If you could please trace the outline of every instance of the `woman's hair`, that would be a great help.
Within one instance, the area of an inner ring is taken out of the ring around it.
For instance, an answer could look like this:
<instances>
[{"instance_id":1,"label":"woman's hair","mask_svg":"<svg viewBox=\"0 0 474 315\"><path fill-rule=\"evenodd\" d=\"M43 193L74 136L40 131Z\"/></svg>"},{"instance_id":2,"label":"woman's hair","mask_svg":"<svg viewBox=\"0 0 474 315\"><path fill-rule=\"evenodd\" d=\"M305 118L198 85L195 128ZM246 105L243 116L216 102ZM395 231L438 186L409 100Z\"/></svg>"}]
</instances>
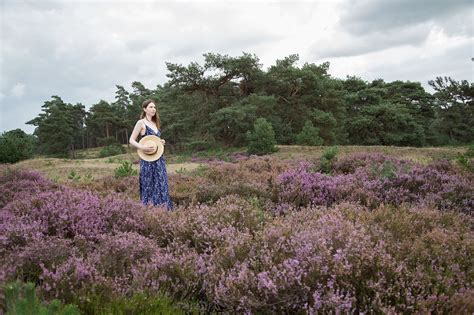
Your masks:
<instances>
[{"instance_id":1,"label":"woman's hair","mask_svg":"<svg viewBox=\"0 0 474 315\"><path fill-rule=\"evenodd\" d=\"M142 109L140 116L140 119L142 119L146 117L146 115L143 109L146 109L147 107L150 103L154 103L156 107L157 103L155 100L151 99L146 99L142 104ZM155 123L158 129L160 129L160 118L158 113L158 109L156 108L156 110L155 114L152 118L152 119Z\"/></svg>"}]
</instances>

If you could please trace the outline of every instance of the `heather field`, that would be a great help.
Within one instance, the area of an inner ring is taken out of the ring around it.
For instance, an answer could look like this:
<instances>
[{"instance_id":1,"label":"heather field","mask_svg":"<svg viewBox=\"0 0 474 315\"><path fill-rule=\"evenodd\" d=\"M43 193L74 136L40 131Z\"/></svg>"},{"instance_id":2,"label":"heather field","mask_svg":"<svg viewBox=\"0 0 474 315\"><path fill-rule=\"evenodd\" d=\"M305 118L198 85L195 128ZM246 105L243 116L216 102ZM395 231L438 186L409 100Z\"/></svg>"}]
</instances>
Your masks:
<instances>
[{"instance_id":1,"label":"heather field","mask_svg":"<svg viewBox=\"0 0 474 315\"><path fill-rule=\"evenodd\" d=\"M337 148L281 146L278 152L267 156L249 156L240 150L213 152L197 155L168 155L169 186L176 211L170 212L138 204L137 158L133 153L102 159L86 156L76 160L50 159L35 159L0 167L0 280L2 287L0 306L5 311L13 283L34 283L37 297L46 304L56 299L86 314L221 313L280 314L371 313L381 314L420 313L472 314L474 310L474 179L472 153L467 147L444 148L346 147ZM127 160L131 161L130 176L114 176L114 170Z\"/></svg>"}]
</instances>

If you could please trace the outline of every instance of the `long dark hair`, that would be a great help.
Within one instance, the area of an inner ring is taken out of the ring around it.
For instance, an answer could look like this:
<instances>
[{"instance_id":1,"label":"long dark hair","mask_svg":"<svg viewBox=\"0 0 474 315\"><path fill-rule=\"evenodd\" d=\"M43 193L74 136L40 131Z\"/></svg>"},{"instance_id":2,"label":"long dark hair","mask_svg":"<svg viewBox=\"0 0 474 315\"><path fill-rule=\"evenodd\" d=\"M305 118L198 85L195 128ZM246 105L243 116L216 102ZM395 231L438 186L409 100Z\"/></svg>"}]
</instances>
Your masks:
<instances>
[{"instance_id":1,"label":"long dark hair","mask_svg":"<svg viewBox=\"0 0 474 315\"><path fill-rule=\"evenodd\" d=\"M142 104L142 109L140 116L140 119L142 119L146 117L146 115L143 109L146 109L147 107L150 103L154 103L155 105L156 110L155 114L152 118L152 119L155 123L158 129L160 129L160 118L158 113L158 109L156 108L157 104L157 103L155 100L151 99L146 99Z\"/></svg>"}]
</instances>

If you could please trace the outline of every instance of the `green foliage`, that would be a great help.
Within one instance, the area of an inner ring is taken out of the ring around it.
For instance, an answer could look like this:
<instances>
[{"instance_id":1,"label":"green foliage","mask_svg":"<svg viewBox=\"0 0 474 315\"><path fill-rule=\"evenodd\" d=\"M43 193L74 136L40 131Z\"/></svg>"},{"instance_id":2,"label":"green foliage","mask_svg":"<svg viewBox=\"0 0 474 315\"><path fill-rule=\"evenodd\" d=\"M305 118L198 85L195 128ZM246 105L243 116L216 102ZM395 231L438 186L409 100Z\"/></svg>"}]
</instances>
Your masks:
<instances>
[{"instance_id":1,"label":"green foliage","mask_svg":"<svg viewBox=\"0 0 474 315\"><path fill-rule=\"evenodd\" d=\"M42 304L35 294L35 285L32 283L22 283L17 281L9 283L4 286L4 290L6 307L6 315L24 315L28 314L35 315L72 315L81 314L75 305L70 304L63 306L59 300L54 300L47 304Z\"/></svg>"},{"instance_id":2,"label":"green foliage","mask_svg":"<svg viewBox=\"0 0 474 315\"><path fill-rule=\"evenodd\" d=\"M119 155L125 153L126 151L121 145L115 144L111 144L113 145L109 145L103 148L99 151L99 157L101 158L110 156Z\"/></svg>"},{"instance_id":3,"label":"green foliage","mask_svg":"<svg viewBox=\"0 0 474 315\"><path fill-rule=\"evenodd\" d=\"M251 196L253 197L249 197L248 200L250 204L255 211L257 219L263 224L265 222L266 218L263 205L261 200L257 197L255 196Z\"/></svg>"},{"instance_id":4,"label":"green foliage","mask_svg":"<svg viewBox=\"0 0 474 315\"><path fill-rule=\"evenodd\" d=\"M470 83L466 80L458 81L448 77L438 77L434 80L428 81L435 91L434 95L438 108L438 114L440 121L438 125L439 131L449 139L450 144L468 143L474 139L474 83Z\"/></svg>"},{"instance_id":5,"label":"green foliage","mask_svg":"<svg viewBox=\"0 0 474 315\"><path fill-rule=\"evenodd\" d=\"M307 120L302 130L297 136L296 143L299 145L317 146L322 144L324 140L319 137L319 129L313 126L312 122Z\"/></svg>"},{"instance_id":6,"label":"green foliage","mask_svg":"<svg viewBox=\"0 0 474 315\"><path fill-rule=\"evenodd\" d=\"M90 299L91 302L87 305L82 305L80 309L86 313L103 315L110 314L118 315L137 314L199 314L199 306L191 302L176 302L165 294L159 294L150 295L143 293L136 293L129 297L116 297L105 303L98 297Z\"/></svg>"},{"instance_id":7,"label":"green foliage","mask_svg":"<svg viewBox=\"0 0 474 315\"><path fill-rule=\"evenodd\" d=\"M133 169L133 168L132 164L128 161L123 161L121 165L122 166L120 166L114 170L114 173L116 178L132 176L138 175L138 174L137 170Z\"/></svg>"},{"instance_id":8,"label":"green foliage","mask_svg":"<svg viewBox=\"0 0 474 315\"><path fill-rule=\"evenodd\" d=\"M101 99L97 104L92 105L89 111L90 115L87 116L86 123L90 131L92 131L93 137L89 140L96 146L107 145L115 141L111 139L116 125L118 121L119 123L119 118L113 107L107 102Z\"/></svg>"},{"instance_id":9,"label":"green foliage","mask_svg":"<svg viewBox=\"0 0 474 315\"><path fill-rule=\"evenodd\" d=\"M192 170L189 170L183 167L177 170L176 171L177 174L186 175L194 177L203 177L206 172L207 172L208 168L207 166L203 164L199 164L198 167Z\"/></svg>"},{"instance_id":10,"label":"green foliage","mask_svg":"<svg viewBox=\"0 0 474 315\"><path fill-rule=\"evenodd\" d=\"M73 181L79 181L81 177L81 176L77 174L74 170L71 170L68 175L68 179L69 179Z\"/></svg>"},{"instance_id":11,"label":"green foliage","mask_svg":"<svg viewBox=\"0 0 474 315\"><path fill-rule=\"evenodd\" d=\"M108 163L120 163L124 160L122 158L116 157L109 157L108 159L103 162Z\"/></svg>"},{"instance_id":12,"label":"green foliage","mask_svg":"<svg viewBox=\"0 0 474 315\"><path fill-rule=\"evenodd\" d=\"M67 156L69 152L74 150L81 141L84 128L84 123L86 114L85 107L80 103L75 105L64 103L62 99L58 96L52 96L52 100L46 101L42 107L43 113L40 113L39 116L26 123L36 126L34 133L38 138L39 147L41 153L63 156Z\"/></svg>"},{"instance_id":13,"label":"green foliage","mask_svg":"<svg viewBox=\"0 0 474 315\"><path fill-rule=\"evenodd\" d=\"M393 163L389 161L384 161L384 162L381 166L373 165L371 167L371 175L380 179L391 179L395 178L397 169Z\"/></svg>"},{"instance_id":14,"label":"green foliage","mask_svg":"<svg viewBox=\"0 0 474 315\"><path fill-rule=\"evenodd\" d=\"M456 158L456 162L463 168L471 172L474 172L474 145L470 145L464 154L460 154L459 152Z\"/></svg>"},{"instance_id":15,"label":"green foliage","mask_svg":"<svg viewBox=\"0 0 474 315\"><path fill-rule=\"evenodd\" d=\"M325 149L322 154L321 158L328 160L333 160L336 156L338 152L338 148L336 147L330 147L326 149Z\"/></svg>"},{"instance_id":16,"label":"green foliage","mask_svg":"<svg viewBox=\"0 0 474 315\"><path fill-rule=\"evenodd\" d=\"M277 151L276 144L275 135L271 124L267 120L263 118L258 118L255 123L253 132L249 131L247 133L247 139L248 143L247 150L249 154L253 154L262 155L272 153Z\"/></svg>"},{"instance_id":17,"label":"green foliage","mask_svg":"<svg viewBox=\"0 0 474 315\"><path fill-rule=\"evenodd\" d=\"M275 132L275 136L277 143L282 144L286 144L286 145L294 143L295 139L295 135L294 135L291 123L287 121L283 121L280 117L276 116L277 117L274 116L270 118L270 121L273 127Z\"/></svg>"},{"instance_id":18,"label":"green foliage","mask_svg":"<svg viewBox=\"0 0 474 315\"><path fill-rule=\"evenodd\" d=\"M104 146L119 145L119 144L116 138L112 137L105 137L103 138L97 138L97 145L100 146Z\"/></svg>"},{"instance_id":19,"label":"green foliage","mask_svg":"<svg viewBox=\"0 0 474 315\"><path fill-rule=\"evenodd\" d=\"M231 145L242 145L245 141L245 135L246 131L250 130L255 117L257 108L253 105L240 106L240 103L233 106L223 108L215 112L210 115L211 123L211 131L221 140L226 144Z\"/></svg>"},{"instance_id":20,"label":"green foliage","mask_svg":"<svg viewBox=\"0 0 474 315\"><path fill-rule=\"evenodd\" d=\"M386 145L409 146L420 146L424 144L425 140L424 132L422 126L417 123L409 113L406 107L400 104L382 103L384 104L367 107L360 111L360 115L354 118L349 124L348 128L350 137L354 143L365 145Z\"/></svg>"},{"instance_id":21,"label":"green foliage","mask_svg":"<svg viewBox=\"0 0 474 315\"><path fill-rule=\"evenodd\" d=\"M89 173L85 175L83 179L85 179L83 180L90 183L94 181L94 177Z\"/></svg>"},{"instance_id":22,"label":"green foliage","mask_svg":"<svg viewBox=\"0 0 474 315\"><path fill-rule=\"evenodd\" d=\"M331 144L335 141L335 130L337 125L337 121L332 113L319 110L313 110L312 115L312 121L314 121L318 127L318 133L319 137L323 139L322 143Z\"/></svg>"},{"instance_id":23,"label":"green foliage","mask_svg":"<svg viewBox=\"0 0 474 315\"><path fill-rule=\"evenodd\" d=\"M326 149L325 149L322 154L320 158L320 171L323 173L329 174L336 159L336 156L338 152L338 148L336 147L330 147Z\"/></svg>"},{"instance_id":24,"label":"green foliage","mask_svg":"<svg viewBox=\"0 0 474 315\"><path fill-rule=\"evenodd\" d=\"M16 129L6 132L2 133L0 136L0 163L13 163L30 158L33 156L36 140L33 136L27 134L20 129Z\"/></svg>"},{"instance_id":25,"label":"green foliage","mask_svg":"<svg viewBox=\"0 0 474 315\"><path fill-rule=\"evenodd\" d=\"M220 95L222 89L233 80L237 79L241 79L241 94L248 95L252 88L253 84L253 78L258 76L261 71L258 56L246 53L238 57L232 57L225 55L211 53L203 54L205 60L203 66L195 62L191 62L189 66L185 67L177 64L166 63L167 68L170 73L166 75L170 78L169 84L177 87L186 92L198 92L207 96L211 96L215 97Z\"/></svg>"},{"instance_id":26,"label":"green foliage","mask_svg":"<svg viewBox=\"0 0 474 315\"><path fill-rule=\"evenodd\" d=\"M185 148L187 152L193 152L206 151L212 149L214 145L214 143L207 141L201 140L197 140L185 144Z\"/></svg>"},{"instance_id":27,"label":"green foliage","mask_svg":"<svg viewBox=\"0 0 474 315\"><path fill-rule=\"evenodd\" d=\"M166 63L168 82L153 89L147 89L141 82L133 81L130 92L118 84L114 101L110 103L101 99L86 112L82 104L65 104L58 95L43 104L43 113L28 123L37 127L34 134L37 138L40 153L62 156L74 155L76 149L127 143L134 125L140 114L140 103L147 98L156 99L161 120L162 137L168 141L168 152L195 152L217 147L242 146L247 143L247 132L252 131L256 118L265 118L272 126L277 143L289 145L297 143L309 144L307 136L296 137L309 119L318 129L318 135L325 145L350 144L373 145L420 146L456 145L468 143L474 138L474 85L465 80L459 81L439 77L429 83L435 91L433 95L427 92L420 82L400 81L386 82L382 79L367 82L355 76L341 79L330 77L328 61L321 64L306 63L299 67L299 54L290 55L278 60L265 71L256 55L245 53L239 56L231 56L214 53L205 53L203 63L192 62L187 65Z\"/></svg>"}]
</instances>

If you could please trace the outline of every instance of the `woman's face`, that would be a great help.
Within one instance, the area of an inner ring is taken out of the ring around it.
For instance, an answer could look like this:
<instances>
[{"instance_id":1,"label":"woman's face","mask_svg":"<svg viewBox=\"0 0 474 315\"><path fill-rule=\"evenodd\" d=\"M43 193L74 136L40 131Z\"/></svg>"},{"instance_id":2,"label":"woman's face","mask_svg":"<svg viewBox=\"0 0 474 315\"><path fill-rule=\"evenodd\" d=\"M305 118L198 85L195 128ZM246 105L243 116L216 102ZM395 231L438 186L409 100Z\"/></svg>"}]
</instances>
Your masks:
<instances>
[{"instance_id":1,"label":"woman's face","mask_svg":"<svg viewBox=\"0 0 474 315\"><path fill-rule=\"evenodd\" d=\"M155 104L152 102L150 103L149 103L145 109L144 108L145 113L151 115L149 116L154 116L156 112Z\"/></svg>"}]
</instances>

